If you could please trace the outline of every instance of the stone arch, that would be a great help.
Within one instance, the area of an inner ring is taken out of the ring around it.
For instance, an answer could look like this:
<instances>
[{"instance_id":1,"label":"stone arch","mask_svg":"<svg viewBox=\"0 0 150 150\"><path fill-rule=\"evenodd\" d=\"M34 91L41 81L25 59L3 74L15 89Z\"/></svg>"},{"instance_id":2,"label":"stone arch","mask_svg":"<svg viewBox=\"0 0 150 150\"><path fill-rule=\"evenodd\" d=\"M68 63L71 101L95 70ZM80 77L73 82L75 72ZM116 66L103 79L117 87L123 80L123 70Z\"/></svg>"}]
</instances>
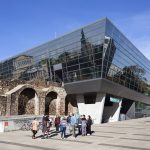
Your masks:
<instances>
[{"instance_id":1,"label":"stone arch","mask_svg":"<svg viewBox=\"0 0 150 150\"><path fill-rule=\"evenodd\" d=\"M39 95L37 91L34 87L35 86L29 85L24 85L21 89L17 91L15 95L16 95L17 105L17 113L18 115L31 114L39 115Z\"/></svg>"},{"instance_id":2,"label":"stone arch","mask_svg":"<svg viewBox=\"0 0 150 150\"><path fill-rule=\"evenodd\" d=\"M35 87L29 84L25 84L23 85L19 85L17 86L13 89L11 91L7 92L7 115L18 115L19 100L20 99L22 98L19 96L25 93L23 91L26 89L33 89L35 92L35 98L34 96L35 104L35 109L34 114L38 115L39 113L39 92L34 88ZM24 113L19 113L19 114L23 114Z\"/></svg>"},{"instance_id":3,"label":"stone arch","mask_svg":"<svg viewBox=\"0 0 150 150\"><path fill-rule=\"evenodd\" d=\"M56 103L58 94L59 93L52 91L48 93L45 97L45 114L50 115L55 115L56 113L56 105L57 101Z\"/></svg>"},{"instance_id":4,"label":"stone arch","mask_svg":"<svg viewBox=\"0 0 150 150\"><path fill-rule=\"evenodd\" d=\"M40 102L40 105L41 107L42 105L42 109L40 106L40 115L41 114L45 113L45 99L48 94L48 93L53 92L57 93L57 99L55 96L55 100L54 98L52 102L54 107L55 104L57 106L52 108L56 108L52 110L54 111L49 113L52 115L57 115L55 114L64 115L65 109L65 102L66 92L64 88L51 86L49 88L45 88L42 90Z\"/></svg>"},{"instance_id":5,"label":"stone arch","mask_svg":"<svg viewBox=\"0 0 150 150\"><path fill-rule=\"evenodd\" d=\"M75 95L67 95L65 99L65 115L69 115L70 113L74 113L78 111L78 109L76 97Z\"/></svg>"}]
</instances>

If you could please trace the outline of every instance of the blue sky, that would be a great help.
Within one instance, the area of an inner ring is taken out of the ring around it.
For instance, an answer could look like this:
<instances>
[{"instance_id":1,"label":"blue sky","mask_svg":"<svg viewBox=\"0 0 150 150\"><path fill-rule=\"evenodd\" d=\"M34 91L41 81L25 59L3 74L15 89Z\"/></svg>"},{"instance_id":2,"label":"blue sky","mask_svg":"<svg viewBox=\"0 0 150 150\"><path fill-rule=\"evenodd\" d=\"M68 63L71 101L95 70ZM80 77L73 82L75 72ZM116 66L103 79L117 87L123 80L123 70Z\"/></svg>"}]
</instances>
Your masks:
<instances>
[{"instance_id":1,"label":"blue sky","mask_svg":"<svg viewBox=\"0 0 150 150\"><path fill-rule=\"evenodd\" d=\"M106 0L108 1L100 0L0 0L0 60L2 60L24 51L31 48L53 39L56 34L57 37L73 30L80 27L93 22L104 17L108 17L127 37L144 55L150 59L150 0Z\"/></svg>"}]
</instances>

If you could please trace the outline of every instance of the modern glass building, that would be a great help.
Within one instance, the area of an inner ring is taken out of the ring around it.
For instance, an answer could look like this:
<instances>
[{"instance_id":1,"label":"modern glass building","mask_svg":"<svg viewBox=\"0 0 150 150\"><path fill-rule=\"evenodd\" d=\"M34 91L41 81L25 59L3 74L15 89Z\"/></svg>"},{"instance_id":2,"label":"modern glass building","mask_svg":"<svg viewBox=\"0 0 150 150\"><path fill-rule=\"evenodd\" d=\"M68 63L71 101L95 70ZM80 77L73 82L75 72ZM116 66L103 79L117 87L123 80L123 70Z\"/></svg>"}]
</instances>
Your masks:
<instances>
[{"instance_id":1,"label":"modern glass building","mask_svg":"<svg viewBox=\"0 0 150 150\"><path fill-rule=\"evenodd\" d=\"M78 102L78 95L79 96L84 98L79 98L84 100L85 104L91 104L96 102L98 92L105 94L105 99L111 99L111 97L116 97L120 99L123 99L135 101L140 101L145 103L150 104L150 62L128 39L106 18L105 18L96 22L76 30L77 31L72 32L53 40L31 49L7 60L0 62L0 79L13 79L28 80L41 79L46 81L63 82L68 95L75 95Z\"/></svg>"}]
</instances>

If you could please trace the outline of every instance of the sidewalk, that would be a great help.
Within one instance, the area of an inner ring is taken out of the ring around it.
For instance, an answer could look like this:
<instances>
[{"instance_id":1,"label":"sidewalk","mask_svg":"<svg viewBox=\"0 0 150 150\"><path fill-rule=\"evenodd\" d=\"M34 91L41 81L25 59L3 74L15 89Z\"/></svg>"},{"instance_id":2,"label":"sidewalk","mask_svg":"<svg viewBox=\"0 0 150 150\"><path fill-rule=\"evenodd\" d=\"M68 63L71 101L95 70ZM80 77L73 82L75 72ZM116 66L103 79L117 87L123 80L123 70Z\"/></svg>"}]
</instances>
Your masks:
<instances>
[{"instance_id":1,"label":"sidewalk","mask_svg":"<svg viewBox=\"0 0 150 150\"><path fill-rule=\"evenodd\" d=\"M141 118L143 119L138 119L125 121L106 124L98 125L94 125L91 129L95 131L92 136L88 135L89 136L78 136L77 138L69 137L66 139L61 140L60 135L56 135L54 131L49 139L41 139L40 135L42 134L41 131L36 135L40 137L36 139L31 139L31 135L32 135L31 131L18 131L3 133L0 134L0 149L3 150L111 150L150 150L150 118Z\"/></svg>"}]
</instances>

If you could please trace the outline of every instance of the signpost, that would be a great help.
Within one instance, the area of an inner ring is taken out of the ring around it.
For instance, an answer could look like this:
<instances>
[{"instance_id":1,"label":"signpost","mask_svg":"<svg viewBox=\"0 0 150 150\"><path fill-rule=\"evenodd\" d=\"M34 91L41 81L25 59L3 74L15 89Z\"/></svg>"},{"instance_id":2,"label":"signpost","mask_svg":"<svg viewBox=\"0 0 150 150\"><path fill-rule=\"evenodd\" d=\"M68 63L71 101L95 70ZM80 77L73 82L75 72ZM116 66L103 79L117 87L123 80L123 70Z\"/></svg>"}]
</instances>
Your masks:
<instances>
[{"instance_id":1,"label":"signpost","mask_svg":"<svg viewBox=\"0 0 150 150\"><path fill-rule=\"evenodd\" d=\"M120 98L110 97L110 101L116 103L122 102L120 101L123 99Z\"/></svg>"}]
</instances>

